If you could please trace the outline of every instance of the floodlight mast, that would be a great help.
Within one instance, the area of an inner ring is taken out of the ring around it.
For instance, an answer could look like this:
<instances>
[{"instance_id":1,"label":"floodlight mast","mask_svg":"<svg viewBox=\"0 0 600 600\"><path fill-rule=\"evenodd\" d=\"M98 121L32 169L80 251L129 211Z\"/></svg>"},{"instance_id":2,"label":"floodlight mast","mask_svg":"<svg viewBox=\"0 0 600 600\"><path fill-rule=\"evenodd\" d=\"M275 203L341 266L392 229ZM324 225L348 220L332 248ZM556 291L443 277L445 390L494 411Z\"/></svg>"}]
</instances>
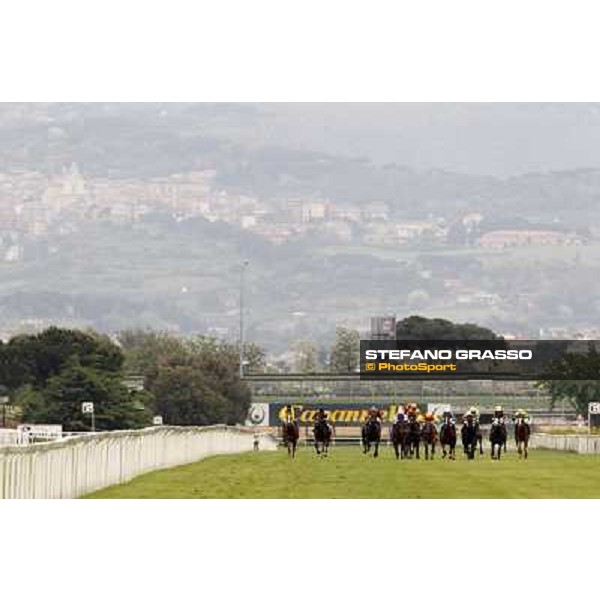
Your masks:
<instances>
[{"instance_id":1,"label":"floodlight mast","mask_svg":"<svg viewBox=\"0 0 600 600\"><path fill-rule=\"evenodd\" d=\"M240 331L239 336L240 341L239 350L239 376L241 380L244 376L244 296L245 274L247 268L249 264L249 260L244 260L241 266L240 273L239 305L239 327Z\"/></svg>"}]
</instances>

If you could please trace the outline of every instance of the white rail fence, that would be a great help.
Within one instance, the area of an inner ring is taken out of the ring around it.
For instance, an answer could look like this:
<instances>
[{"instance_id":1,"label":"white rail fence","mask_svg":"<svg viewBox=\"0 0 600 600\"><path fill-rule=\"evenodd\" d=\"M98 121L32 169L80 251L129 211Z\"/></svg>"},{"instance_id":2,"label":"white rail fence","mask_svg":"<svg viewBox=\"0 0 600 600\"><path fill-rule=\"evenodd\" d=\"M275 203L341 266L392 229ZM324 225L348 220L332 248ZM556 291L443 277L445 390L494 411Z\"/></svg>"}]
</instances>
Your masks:
<instances>
[{"instance_id":1,"label":"white rail fence","mask_svg":"<svg viewBox=\"0 0 600 600\"><path fill-rule=\"evenodd\" d=\"M276 440L269 435L256 435L247 428L220 426L205 427L157 427L134 431L120 431L99 433L26 446L9 446L0 448L0 499L57 498L75 498L108 486L126 482L139 475L151 471L194 462L213 455L244 452L253 450L257 441L259 450L275 450L277 446Z\"/></svg>"},{"instance_id":2,"label":"white rail fence","mask_svg":"<svg viewBox=\"0 0 600 600\"><path fill-rule=\"evenodd\" d=\"M531 436L529 444L531 448L542 448L560 451L569 451L584 454L600 454L600 436L582 435L561 435L537 433Z\"/></svg>"},{"instance_id":3,"label":"white rail fence","mask_svg":"<svg viewBox=\"0 0 600 600\"><path fill-rule=\"evenodd\" d=\"M18 431L15 429L6 429L2 428L0 431L0 446L14 445L18 443Z\"/></svg>"}]
</instances>

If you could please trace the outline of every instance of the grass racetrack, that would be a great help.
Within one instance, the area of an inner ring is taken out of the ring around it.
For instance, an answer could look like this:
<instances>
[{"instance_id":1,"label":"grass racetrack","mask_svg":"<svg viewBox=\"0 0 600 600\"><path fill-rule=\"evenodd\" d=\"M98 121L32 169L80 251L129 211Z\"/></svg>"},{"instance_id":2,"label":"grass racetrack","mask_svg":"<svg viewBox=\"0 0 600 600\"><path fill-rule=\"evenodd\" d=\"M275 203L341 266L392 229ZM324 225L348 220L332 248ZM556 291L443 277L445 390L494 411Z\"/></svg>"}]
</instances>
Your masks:
<instances>
[{"instance_id":1,"label":"grass racetrack","mask_svg":"<svg viewBox=\"0 0 600 600\"><path fill-rule=\"evenodd\" d=\"M196 463L143 475L126 484L103 489L88 496L92 498L143 498L148 499L171 498L456 498L600 498L600 456L581 455L543 450L532 450L527 461L519 460L515 452L505 455L500 462L491 460L488 454L467 462L457 446L457 461L442 461L437 454L434 461L396 461L390 448L383 447L378 460L363 455L358 447L334 448L328 458L317 458L312 449L301 447L295 460L290 460L284 450L212 457Z\"/></svg>"}]
</instances>

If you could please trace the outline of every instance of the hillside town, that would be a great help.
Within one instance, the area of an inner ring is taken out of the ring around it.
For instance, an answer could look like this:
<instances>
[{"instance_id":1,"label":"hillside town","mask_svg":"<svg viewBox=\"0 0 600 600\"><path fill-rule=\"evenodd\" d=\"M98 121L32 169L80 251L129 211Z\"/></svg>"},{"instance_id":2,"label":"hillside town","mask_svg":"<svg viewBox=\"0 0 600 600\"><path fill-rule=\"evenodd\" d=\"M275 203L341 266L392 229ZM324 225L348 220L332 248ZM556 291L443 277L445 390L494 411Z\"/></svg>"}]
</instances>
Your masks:
<instances>
[{"instance_id":1,"label":"hillside town","mask_svg":"<svg viewBox=\"0 0 600 600\"><path fill-rule=\"evenodd\" d=\"M210 170L174 174L170 176L143 179L117 179L84 177L75 162L53 177L34 171L13 171L0 173L0 231L2 235L2 258L9 262L23 260L22 236L42 237L51 230L65 235L77 228L79 222L106 221L121 224L135 224L152 212L168 212L178 219L203 218L211 222L225 222L258 235L275 244L307 235L321 236L330 243L387 246L411 246L438 247L457 244L457 230L464 239L462 244L477 246L483 249L499 249L522 246L567 246L583 244L586 240L575 232L545 227L487 230L481 228L486 219L479 213L467 213L453 222L444 217L431 214L426 219L408 220L395 213L387 202L375 200L357 204L310 197L267 199L249 195L233 194L214 185L215 172Z\"/></svg>"}]
</instances>

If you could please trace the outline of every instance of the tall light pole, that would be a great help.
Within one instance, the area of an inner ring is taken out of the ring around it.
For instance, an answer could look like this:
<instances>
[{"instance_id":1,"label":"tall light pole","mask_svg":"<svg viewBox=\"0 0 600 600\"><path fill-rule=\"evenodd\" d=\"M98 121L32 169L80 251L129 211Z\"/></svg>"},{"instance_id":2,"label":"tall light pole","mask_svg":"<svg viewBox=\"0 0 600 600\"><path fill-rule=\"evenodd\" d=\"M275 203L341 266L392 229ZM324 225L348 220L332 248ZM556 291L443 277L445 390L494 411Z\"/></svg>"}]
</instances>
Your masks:
<instances>
[{"instance_id":1,"label":"tall light pole","mask_svg":"<svg viewBox=\"0 0 600 600\"><path fill-rule=\"evenodd\" d=\"M240 340L239 353L239 372L240 380L244 375L244 293L245 273L249 264L249 260L244 260L240 270L240 297L239 306L240 312L239 316L240 322L240 332L239 336Z\"/></svg>"}]
</instances>

